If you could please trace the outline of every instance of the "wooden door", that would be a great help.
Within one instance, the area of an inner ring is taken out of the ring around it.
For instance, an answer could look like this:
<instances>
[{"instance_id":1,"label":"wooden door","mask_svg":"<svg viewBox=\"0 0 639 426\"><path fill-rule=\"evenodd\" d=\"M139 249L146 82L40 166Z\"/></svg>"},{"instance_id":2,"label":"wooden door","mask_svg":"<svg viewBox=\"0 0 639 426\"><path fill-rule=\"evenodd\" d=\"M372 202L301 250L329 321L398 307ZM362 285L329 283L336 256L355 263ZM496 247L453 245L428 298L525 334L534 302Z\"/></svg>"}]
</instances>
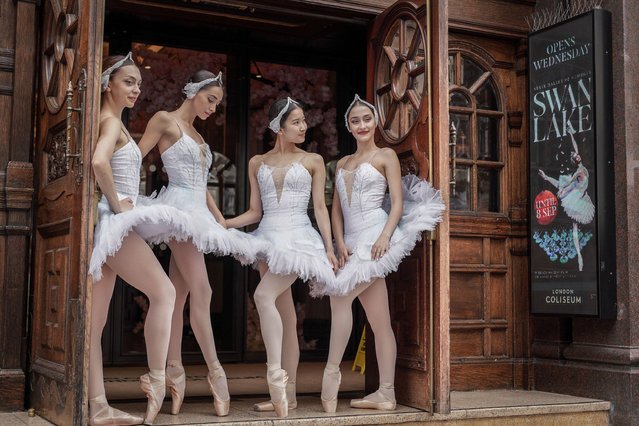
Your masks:
<instances>
[{"instance_id":1,"label":"wooden door","mask_svg":"<svg viewBox=\"0 0 639 426\"><path fill-rule=\"evenodd\" d=\"M41 46L37 111L37 132L34 163L37 172L34 244L33 294L31 366L31 404L41 416L61 425L81 425L86 414L84 372L88 355L85 346L88 341L87 266L93 228L92 201L93 185L89 168L92 143L96 138L99 108L99 88L104 6L102 1L88 0L45 0L42 6Z\"/></svg>"},{"instance_id":2,"label":"wooden door","mask_svg":"<svg viewBox=\"0 0 639 426\"><path fill-rule=\"evenodd\" d=\"M432 86L438 72L431 49L431 12L439 7L426 0L412 1L400 0L383 12L374 22L369 33L367 98L374 101L380 115L376 145L392 147L399 156L403 174L412 173L427 179L439 187L437 173L431 160L433 153L433 95ZM395 386L398 403L433 411L434 367L433 331L433 291L436 245L431 235L425 235L412 253L401 263L398 271L387 277L392 320L398 347ZM368 333L366 390L373 390L378 386L377 368L374 357L374 335Z\"/></svg>"},{"instance_id":3,"label":"wooden door","mask_svg":"<svg viewBox=\"0 0 639 426\"><path fill-rule=\"evenodd\" d=\"M528 306L526 218L526 158L524 117L526 81L523 67L525 47L516 40L478 37L451 33L449 41L449 105L451 128L455 132L454 165L455 188L450 197L450 329L451 390L464 390L527 387L529 369Z\"/></svg>"}]
</instances>

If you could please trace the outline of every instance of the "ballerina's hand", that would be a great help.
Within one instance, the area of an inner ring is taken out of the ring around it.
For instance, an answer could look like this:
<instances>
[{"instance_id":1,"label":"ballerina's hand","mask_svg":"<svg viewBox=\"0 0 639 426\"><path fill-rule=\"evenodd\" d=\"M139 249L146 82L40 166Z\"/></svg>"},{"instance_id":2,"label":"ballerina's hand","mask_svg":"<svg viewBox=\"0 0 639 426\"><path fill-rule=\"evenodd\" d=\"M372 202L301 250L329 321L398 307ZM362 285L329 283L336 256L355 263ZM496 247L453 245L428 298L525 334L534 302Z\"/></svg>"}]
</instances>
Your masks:
<instances>
[{"instance_id":1,"label":"ballerina's hand","mask_svg":"<svg viewBox=\"0 0 639 426\"><path fill-rule=\"evenodd\" d=\"M344 267L349 258L350 254L345 244L338 244L336 248L337 248L337 254L339 266L340 269Z\"/></svg>"},{"instance_id":2,"label":"ballerina's hand","mask_svg":"<svg viewBox=\"0 0 639 426\"><path fill-rule=\"evenodd\" d=\"M334 271L338 269L339 265L339 263L333 251L331 250L326 252L329 261Z\"/></svg>"},{"instance_id":3,"label":"ballerina's hand","mask_svg":"<svg viewBox=\"0 0 639 426\"><path fill-rule=\"evenodd\" d=\"M221 217L218 221L219 224L226 229L227 229L227 226L225 218Z\"/></svg>"},{"instance_id":4,"label":"ballerina's hand","mask_svg":"<svg viewBox=\"0 0 639 426\"><path fill-rule=\"evenodd\" d=\"M546 180L547 178L546 174L545 174L542 169L538 170L539 177L540 175L542 179Z\"/></svg>"},{"instance_id":5,"label":"ballerina's hand","mask_svg":"<svg viewBox=\"0 0 639 426\"><path fill-rule=\"evenodd\" d=\"M134 208L133 201L128 197L121 200L119 200L119 211L116 213L120 213L125 212L130 210Z\"/></svg>"},{"instance_id":6,"label":"ballerina's hand","mask_svg":"<svg viewBox=\"0 0 639 426\"><path fill-rule=\"evenodd\" d=\"M382 233L372 247L371 252L371 256L373 260L378 260L387 253L390 246L390 238L386 234Z\"/></svg>"}]
</instances>

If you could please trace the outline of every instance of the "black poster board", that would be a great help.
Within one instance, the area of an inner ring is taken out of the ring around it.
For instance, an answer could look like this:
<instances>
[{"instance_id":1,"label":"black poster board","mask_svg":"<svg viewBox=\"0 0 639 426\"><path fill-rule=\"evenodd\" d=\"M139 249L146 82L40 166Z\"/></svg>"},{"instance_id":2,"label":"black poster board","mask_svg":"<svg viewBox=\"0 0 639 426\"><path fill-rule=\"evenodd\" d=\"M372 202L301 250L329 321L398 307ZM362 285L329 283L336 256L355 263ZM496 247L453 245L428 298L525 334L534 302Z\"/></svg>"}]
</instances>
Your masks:
<instances>
[{"instance_id":1,"label":"black poster board","mask_svg":"<svg viewBox=\"0 0 639 426\"><path fill-rule=\"evenodd\" d=\"M609 11L597 9L529 35L529 146L531 300L531 312L537 314L597 316L603 318L614 318L616 311L615 240L611 60L611 20Z\"/></svg>"}]
</instances>

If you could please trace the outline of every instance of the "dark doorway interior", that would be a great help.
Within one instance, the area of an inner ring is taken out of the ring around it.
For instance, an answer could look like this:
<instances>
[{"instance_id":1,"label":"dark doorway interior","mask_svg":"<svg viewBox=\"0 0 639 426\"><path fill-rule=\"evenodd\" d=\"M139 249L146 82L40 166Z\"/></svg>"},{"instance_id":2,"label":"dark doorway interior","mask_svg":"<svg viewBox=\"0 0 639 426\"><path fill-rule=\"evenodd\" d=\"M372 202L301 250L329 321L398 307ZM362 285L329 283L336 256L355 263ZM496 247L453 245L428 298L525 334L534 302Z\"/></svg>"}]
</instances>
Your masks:
<instances>
[{"instance_id":1,"label":"dark doorway interior","mask_svg":"<svg viewBox=\"0 0 639 426\"><path fill-rule=\"evenodd\" d=\"M365 43L367 18L360 16L329 16L304 7L289 9L287 13L271 8L225 6L220 2L201 2L194 4L177 1L138 1L108 0L105 24L105 54L133 52L143 68L143 90L141 99L128 116L129 126L136 140L141 135L149 118L158 110L176 108L181 100L181 86L191 73L203 68L224 72L226 98L215 118L195 124L215 153L214 165L209 176L209 189L226 216L231 217L245 211L248 197L246 165L251 156L268 150L272 140L270 132L266 131L266 109L274 99L289 95L306 103L309 128L305 149L322 154L328 167L338 158L354 150L352 139L343 126L342 114L355 92L364 93L366 81ZM265 360L257 316L252 301L252 294L259 280L257 273L229 259L206 255L206 261L213 292L211 313L218 352L223 362L250 362ZM143 333L146 298L130 286L118 282L112 304L112 313L103 340L105 365L143 365L146 361ZM299 282L292 287L298 313L298 329L303 361L324 360L327 352L330 327L330 307L327 299L310 299L305 283ZM158 152L154 151L145 159L141 191L149 194L167 184ZM186 320L183 347L185 363L201 363L203 358ZM363 324L360 308L355 306L356 320L346 358L354 356ZM158 257L167 269L170 252L165 246L155 247ZM329 177L326 187L327 205L332 201L332 181Z\"/></svg>"}]
</instances>

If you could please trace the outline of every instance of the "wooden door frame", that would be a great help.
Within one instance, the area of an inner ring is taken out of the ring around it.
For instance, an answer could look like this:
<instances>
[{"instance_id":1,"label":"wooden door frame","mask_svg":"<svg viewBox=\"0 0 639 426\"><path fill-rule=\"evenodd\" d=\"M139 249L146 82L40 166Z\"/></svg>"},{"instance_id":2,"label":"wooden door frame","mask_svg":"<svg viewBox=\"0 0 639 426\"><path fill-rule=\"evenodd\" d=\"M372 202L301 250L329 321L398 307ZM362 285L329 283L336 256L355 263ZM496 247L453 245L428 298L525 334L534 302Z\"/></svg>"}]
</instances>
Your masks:
<instances>
[{"instance_id":1,"label":"wooden door frame","mask_svg":"<svg viewBox=\"0 0 639 426\"><path fill-rule=\"evenodd\" d=\"M434 370L433 398L435 402L435 412L445 414L450 413L450 281L449 238L450 232L449 213L450 188L449 161L448 77L448 0L433 1L431 16L432 42L431 40L433 81L432 92L433 146L432 161L433 165L432 184L439 189L447 207L443 220L435 231L432 291L433 308L432 313L434 323L431 328L433 335L432 339Z\"/></svg>"}]
</instances>

